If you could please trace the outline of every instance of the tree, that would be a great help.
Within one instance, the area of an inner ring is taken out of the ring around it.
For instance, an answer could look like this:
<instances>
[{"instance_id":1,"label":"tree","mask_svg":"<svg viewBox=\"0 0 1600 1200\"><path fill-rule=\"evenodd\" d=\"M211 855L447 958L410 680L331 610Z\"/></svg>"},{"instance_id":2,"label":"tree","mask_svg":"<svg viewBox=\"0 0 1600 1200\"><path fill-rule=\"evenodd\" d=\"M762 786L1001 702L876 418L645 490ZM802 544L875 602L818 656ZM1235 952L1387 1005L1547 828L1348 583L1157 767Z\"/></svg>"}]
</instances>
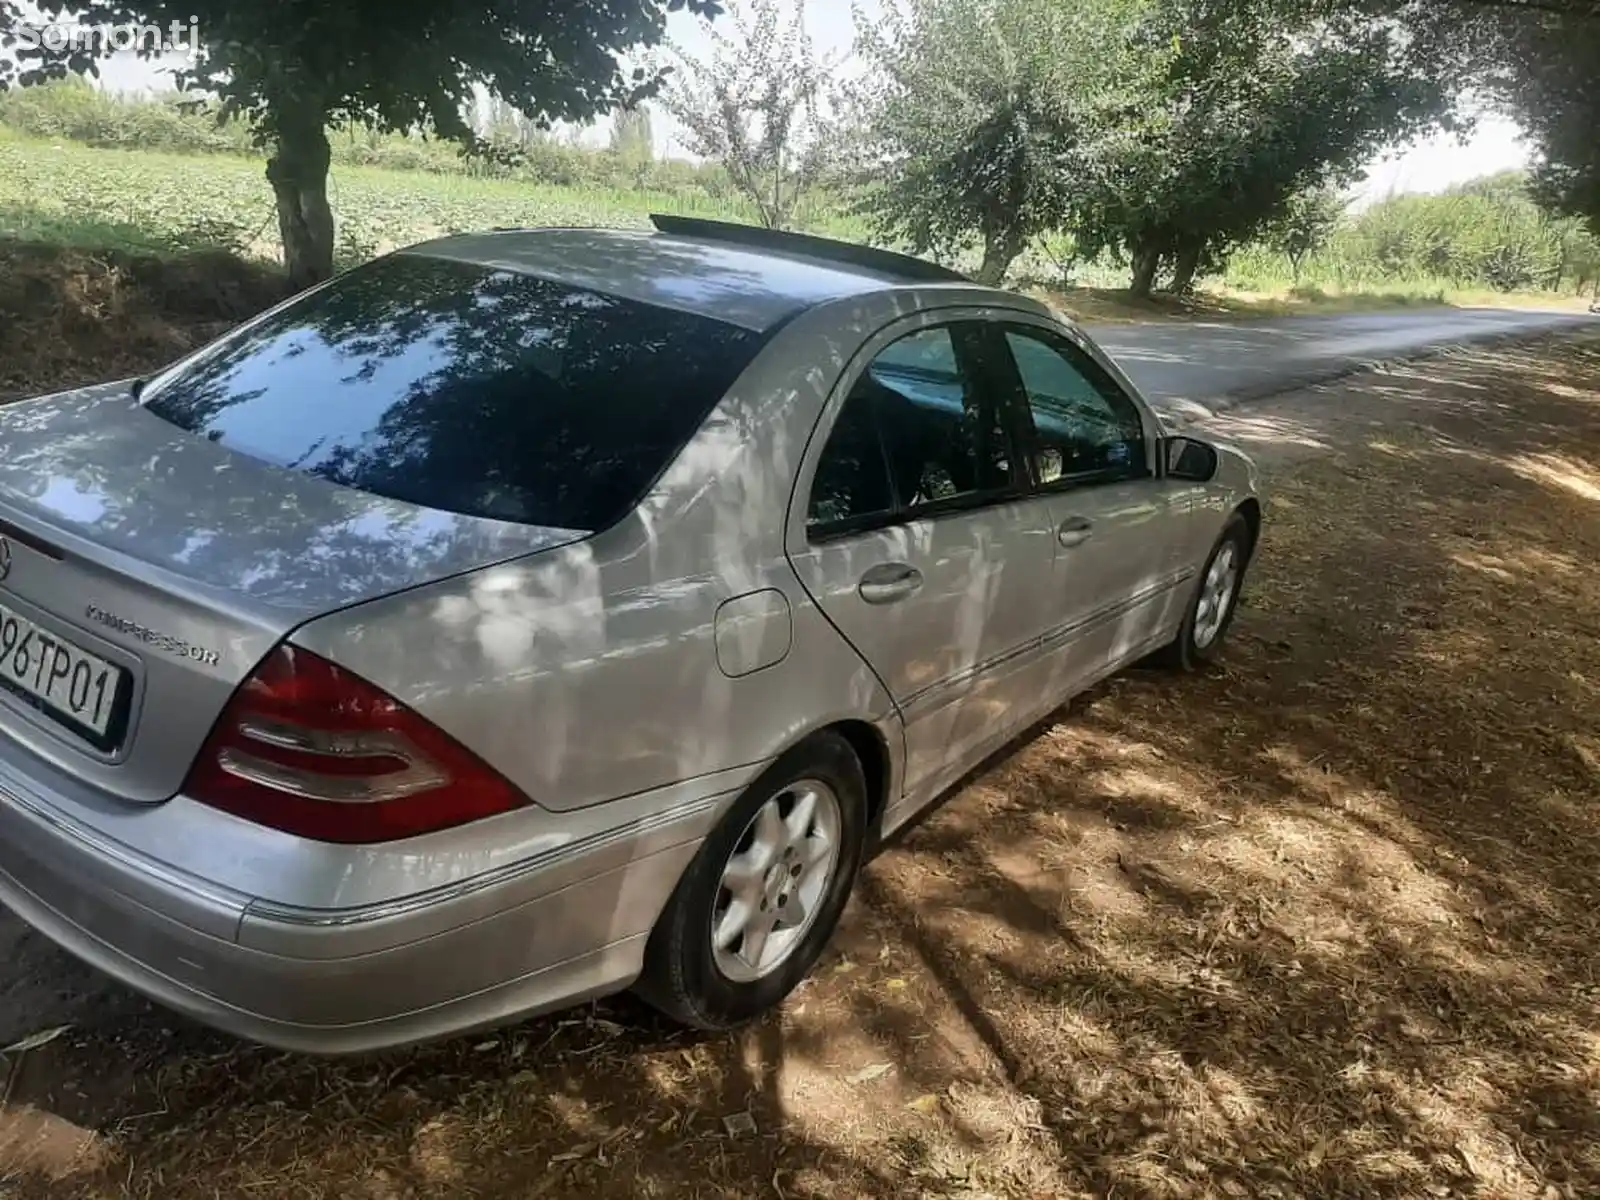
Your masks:
<instances>
[{"instance_id":1,"label":"tree","mask_svg":"<svg viewBox=\"0 0 1600 1200\"><path fill-rule=\"evenodd\" d=\"M1593 233L1600 237L1600 13L1586 17L1538 11L1509 13L1504 17L1500 74L1496 90L1538 149L1532 184L1536 199L1552 210L1583 218Z\"/></svg>"},{"instance_id":2,"label":"tree","mask_svg":"<svg viewBox=\"0 0 1600 1200\"><path fill-rule=\"evenodd\" d=\"M1133 292L1148 295L1164 265L1170 269L1172 290L1186 291L1200 272L1286 217L1296 194L1347 181L1377 149L1449 119L1455 88L1449 73L1419 56L1421 39L1410 38L1390 20L1269 0L1153 0L1138 10L1126 30L1106 36L1105 68L1116 84L1087 126L1081 194L1073 203L1074 231L1087 251L1123 254L1131 264Z\"/></svg>"},{"instance_id":3,"label":"tree","mask_svg":"<svg viewBox=\"0 0 1600 1200\"><path fill-rule=\"evenodd\" d=\"M527 148L550 137L549 127L520 111L500 97L490 96L480 125L481 137L489 143L501 146Z\"/></svg>"},{"instance_id":4,"label":"tree","mask_svg":"<svg viewBox=\"0 0 1600 1200\"><path fill-rule=\"evenodd\" d=\"M1581 295L1586 287L1593 285L1595 297L1600 298L1600 235L1590 231L1583 222L1570 218L1558 223L1561 240L1561 260L1558 275L1558 285L1568 278L1572 279L1576 291Z\"/></svg>"},{"instance_id":5,"label":"tree","mask_svg":"<svg viewBox=\"0 0 1600 1200\"><path fill-rule=\"evenodd\" d=\"M1297 20L1309 13L1385 21L1403 37L1413 73L1420 76L1448 71L1478 93L1498 100L1530 136L1537 154L1533 175L1534 195L1549 209L1588 220L1592 232L1600 234L1600 96L1600 0L1266 0L1279 13ZM1226 3L1254 4L1258 0L1222 0Z\"/></svg>"},{"instance_id":6,"label":"tree","mask_svg":"<svg viewBox=\"0 0 1600 1200\"><path fill-rule=\"evenodd\" d=\"M640 104L614 112L610 136L610 149L627 169L636 170L652 163L655 157L653 126L649 110L645 105Z\"/></svg>"},{"instance_id":7,"label":"tree","mask_svg":"<svg viewBox=\"0 0 1600 1200\"><path fill-rule=\"evenodd\" d=\"M1345 203L1334 189L1318 188L1297 193L1289 199L1281 216L1267 230L1269 246L1289 259L1294 280L1298 285L1305 261L1327 244L1344 215Z\"/></svg>"},{"instance_id":8,"label":"tree","mask_svg":"<svg viewBox=\"0 0 1600 1200\"><path fill-rule=\"evenodd\" d=\"M1074 106L1095 74L1096 32L1108 26L1112 3L1055 4L1034 0L909 0L903 9L890 9L874 24L858 16L856 50L869 72L850 94L850 112L856 133L850 170L863 192L860 206L881 239L906 243L916 252L952 256L976 243L982 251L978 280L996 285L1032 239L1059 226L1067 215L1078 132Z\"/></svg>"},{"instance_id":9,"label":"tree","mask_svg":"<svg viewBox=\"0 0 1600 1200\"><path fill-rule=\"evenodd\" d=\"M619 56L633 47L661 42L667 10L685 7L708 17L719 11L718 0L505 0L489 6L439 5L422 0L349 0L335 5L306 0L35 0L45 18L94 24L135 22L160 26L197 21L201 44L195 61L174 72L179 87L218 94L226 114L246 116L269 155L267 175L275 197L287 271L295 285L308 285L332 274L334 244L333 220L327 197L330 125L356 121L387 131L421 128L471 147L477 143L467 115L477 85L539 122L585 120L653 93L661 76L622 65ZM54 55L42 46L19 48L22 83L95 69L92 47L83 44ZM20 29L21 11L11 0L0 0L0 32Z\"/></svg>"},{"instance_id":10,"label":"tree","mask_svg":"<svg viewBox=\"0 0 1600 1200\"><path fill-rule=\"evenodd\" d=\"M825 89L836 63L818 58L803 23L803 11L797 4L792 20L783 20L778 0L750 0L747 6L727 4L734 36L711 30L711 51L703 58L674 46L676 68L660 101L684 128L684 144L691 153L722 165L740 193L754 205L762 225L775 229L788 227L805 192L817 183L824 165Z\"/></svg>"}]
</instances>

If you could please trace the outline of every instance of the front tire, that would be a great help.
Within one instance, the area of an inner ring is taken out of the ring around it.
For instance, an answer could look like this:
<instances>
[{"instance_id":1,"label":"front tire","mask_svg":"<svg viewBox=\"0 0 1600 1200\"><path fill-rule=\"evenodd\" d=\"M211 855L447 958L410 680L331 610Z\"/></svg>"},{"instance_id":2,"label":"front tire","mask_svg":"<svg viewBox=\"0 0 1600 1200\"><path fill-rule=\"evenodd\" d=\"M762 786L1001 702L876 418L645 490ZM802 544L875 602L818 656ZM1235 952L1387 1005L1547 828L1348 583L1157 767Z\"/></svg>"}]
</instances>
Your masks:
<instances>
[{"instance_id":1,"label":"front tire","mask_svg":"<svg viewBox=\"0 0 1600 1200\"><path fill-rule=\"evenodd\" d=\"M704 1030L722 1030L748 1021L780 1003L808 973L833 933L859 871L866 841L867 797L863 769L848 741L835 733L821 733L787 751L740 796L691 861L650 937L637 992L652 1006L685 1025Z\"/></svg>"},{"instance_id":2,"label":"front tire","mask_svg":"<svg viewBox=\"0 0 1600 1200\"><path fill-rule=\"evenodd\" d=\"M1180 670L1196 670L1216 658L1234 617L1253 543L1250 528L1243 515L1236 512L1228 521L1206 561L1177 636L1159 655L1165 664Z\"/></svg>"}]
</instances>

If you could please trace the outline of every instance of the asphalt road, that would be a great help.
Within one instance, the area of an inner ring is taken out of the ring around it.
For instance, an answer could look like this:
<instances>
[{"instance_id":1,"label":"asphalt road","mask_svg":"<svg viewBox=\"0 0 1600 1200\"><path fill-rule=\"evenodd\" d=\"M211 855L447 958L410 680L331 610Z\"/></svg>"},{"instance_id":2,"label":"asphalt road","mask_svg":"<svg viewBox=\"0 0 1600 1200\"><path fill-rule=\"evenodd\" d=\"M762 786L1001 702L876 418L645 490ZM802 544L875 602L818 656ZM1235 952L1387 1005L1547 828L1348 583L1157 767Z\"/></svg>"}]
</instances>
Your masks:
<instances>
[{"instance_id":1,"label":"asphalt road","mask_svg":"<svg viewBox=\"0 0 1600 1200\"><path fill-rule=\"evenodd\" d=\"M1219 407L1218 401L1257 397L1319 382L1377 361L1402 358L1472 341L1600 322L1600 315L1441 307L1421 311L1280 319L1247 323L1221 322L1090 325L1086 327L1158 408L1175 415L1196 414Z\"/></svg>"}]
</instances>

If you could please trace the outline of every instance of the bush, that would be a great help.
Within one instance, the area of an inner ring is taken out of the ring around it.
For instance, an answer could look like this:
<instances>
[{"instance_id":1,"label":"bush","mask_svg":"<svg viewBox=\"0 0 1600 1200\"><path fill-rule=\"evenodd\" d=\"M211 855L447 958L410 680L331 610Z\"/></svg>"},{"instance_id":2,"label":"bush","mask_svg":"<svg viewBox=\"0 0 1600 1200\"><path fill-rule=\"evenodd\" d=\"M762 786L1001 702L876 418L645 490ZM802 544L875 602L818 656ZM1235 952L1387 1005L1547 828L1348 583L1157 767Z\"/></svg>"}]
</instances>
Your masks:
<instances>
[{"instance_id":1,"label":"bush","mask_svg":"<svg viewBox=\"0 0 1600 1200\"><path fill-rule=\"evenodd\" d=\"M1375 265L1380 276L1389 278L1425 275L1506 291L1556 288L1563 271L1561 224L1546 217L1525 194L1513 191L1489 193L1460 190L1435 196L1424 195L1396 197L1363 212L1344 233L1335 249L1347 258Z\"/></svg>"},{"instance_id":2,"label":"bush","mask_svg":"<svg viewBox=\"0 0 1600 1200\"><path fill-rule=\"evenodd\" d=\"M0 93L0 123L41 139L63 139L98 147L158 150L180 153L244 153L250 150L250 129L241 121L222 122L214 104L186 100L175 92L152 98L132 98L100 92L78 76L29 88L16 88Z\"/></svg>"},{"instance_id":3,"label":"bush","mask_svg":"<svg viewBox=\"0 0 1600 1200\"><path fill-rule=\"evenodd\" d=\"M1473 181L1439 194L1408 194L1391 197L1343 221L1323 249L1310 258L1303 273L1308 286L1331 285L1343 290L1381 290L1402 284L1416 296L1438 294L1441 287L1490 289L1502 292L1581 289L1600 276L1600 244L1573 219L1553 218L1538 208L1527 192L1523 175L1510 172ZM1230 275L1254 282L1289 277L1287 259L1262 247L1250 247L1235 256Z\"/></svg>"}]
</instances>

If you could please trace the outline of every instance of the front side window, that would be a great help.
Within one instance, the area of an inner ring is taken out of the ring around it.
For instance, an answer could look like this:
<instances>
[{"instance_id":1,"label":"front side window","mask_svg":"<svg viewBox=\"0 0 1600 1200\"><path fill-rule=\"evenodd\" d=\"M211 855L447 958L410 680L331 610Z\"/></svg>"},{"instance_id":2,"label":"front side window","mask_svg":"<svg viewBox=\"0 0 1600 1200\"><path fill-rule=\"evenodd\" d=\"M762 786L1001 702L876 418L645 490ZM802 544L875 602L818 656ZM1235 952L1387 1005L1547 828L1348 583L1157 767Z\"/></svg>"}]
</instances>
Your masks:
<instances>
[{"instance_id":1,"label":"front side window","mask_svg":"<svg viewBox=\"0 0 1600 1200\"><path fill-rule=\"evenodd\" d=\"M355 270L248 329L239 331L149 389L145 406L163 419L252 458L388 498L456 513L573 530L596 531L612 524L636 504L760 349L764 335L721 321L484 265L400 253Z\"/></svg>"},{"instance_id":2,"label":"front side window","mask_svg":"<svg viewBox=\"0 0 1600 1200\"><path fill-rule=\"evenodd\" d=\"M1093 360L1064 338L1031 328L1009 327L1004 334L1025 391L1037 439L1036 476L1043 485L1142 477L1149 473L1143 427L1137 407Z\"/></svg>"},{"instance_id":3,"label":"front side window","mask_svg":"<svg viewBox=\"0 0 1600 1200\"><path fill-rule=\"evenodd\" d=\"M988 381L991 377L980 327L962 324L921 329L886 346L855 381L820 457L808 513L808 528L819 533L896 514L912 514L931 508L960 507L1009 488L1013 481L1012 458L1000 406Z\"/></svg>"}]
</instances>

